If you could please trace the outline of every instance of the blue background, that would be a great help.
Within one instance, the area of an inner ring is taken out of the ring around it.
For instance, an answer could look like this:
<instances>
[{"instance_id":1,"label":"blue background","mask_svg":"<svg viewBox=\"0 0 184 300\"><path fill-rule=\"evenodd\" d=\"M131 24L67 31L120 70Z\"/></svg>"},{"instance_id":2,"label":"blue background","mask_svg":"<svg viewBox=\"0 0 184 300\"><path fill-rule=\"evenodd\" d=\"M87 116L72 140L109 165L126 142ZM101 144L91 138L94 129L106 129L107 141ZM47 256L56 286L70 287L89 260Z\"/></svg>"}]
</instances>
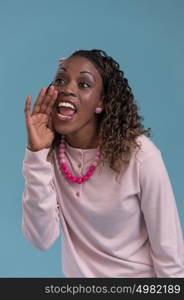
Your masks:
<instances>
[{"instance_id":1,"label":"blue background","mask_svg":"<svg viewBox=\"0 0 184 300\"><path fill-rule=\"evenodd\" d=\"M1 167L0 232L0 277L63 277L60 254L61 247L59 238L52 248L45 252L33 248L24 237L21 231L22 195L24 184L21 172L26 144L26 133L24 115L24 104L27 95L32 95L34 101L40 89L48 85L53 78L58 66L58 58L62 56L68 56L76 49L91 49L96 48L104 50L118 62L128 79L140 108L140 113L144 118L145 127L152 127L152 139L161 150L168 171L175 195L183 232L184 230L183 171L184 163L183 113L184 109L184 78L183 74L184 64L183 56L184 50L184 1L180 0L102 0L98 1L84 0L34 0L30 1L14 0L1 1L0 10L0 25L1 47L0 51L1 113L1 159L0 163Z\"/></svg>"}]
</instances>

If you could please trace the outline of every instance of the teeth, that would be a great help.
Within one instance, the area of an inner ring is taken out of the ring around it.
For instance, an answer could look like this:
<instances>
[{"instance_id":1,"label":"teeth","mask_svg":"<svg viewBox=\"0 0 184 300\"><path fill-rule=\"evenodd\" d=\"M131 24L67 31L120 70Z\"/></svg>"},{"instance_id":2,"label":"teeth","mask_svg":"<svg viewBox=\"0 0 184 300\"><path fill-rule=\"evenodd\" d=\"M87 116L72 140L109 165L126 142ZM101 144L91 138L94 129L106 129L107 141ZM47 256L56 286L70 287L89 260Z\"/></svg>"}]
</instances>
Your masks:
<instances>
[{"instance_id":1,"label":"teeth","mask_svg":"<svg viewBox=\"0 0 184 300\"><path fill-rule=\"evenodd\" d=\"M65 107L69 107L75 110L74 104L73 106L71 103L67 102L60 102L58 105L58 107L64 106Z\"/></svg>"}]
</instances>

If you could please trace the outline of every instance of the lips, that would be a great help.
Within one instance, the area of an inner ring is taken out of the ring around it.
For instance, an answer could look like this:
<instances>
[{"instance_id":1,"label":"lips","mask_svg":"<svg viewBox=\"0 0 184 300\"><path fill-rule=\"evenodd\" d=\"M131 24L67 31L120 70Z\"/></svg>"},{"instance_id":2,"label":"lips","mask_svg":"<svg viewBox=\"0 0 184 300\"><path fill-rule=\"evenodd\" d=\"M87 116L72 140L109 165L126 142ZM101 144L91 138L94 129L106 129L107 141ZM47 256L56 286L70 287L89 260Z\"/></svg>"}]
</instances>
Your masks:
<instances>
[{"instance_id":1,"label":"lips","mask_svg":"<svg viewBox=\"0 0 184 300\"><path fill-rule=\"evenodd\" d=\"M60 121L68 122L68 121L72 120L75 115L75 114L72 116L65 116L59 113L56 113L56 119Z\"/></svg>"},{"instance_id":2,"label":"lips","mask_svg":"<svg viewBox=\"0 0 184 300\"><path fill-rule=\"evenodd\" d=\"M65 96L65 97L58 96L56 103L56 106L58 106L58 104L62 102L66 102L70 103L75 107L75 111L79 110L78 109L76 103L72 100L73 99Z\"/></svg>"},{"instance_id":3,"label":"lips","mask_svg":"<svg viewBox=\"0 0 184 300\"><path fill-rule=\"evenodd\" d=\"M57 111L59 113L66 116L73 116L71 115L75 114L76 111L69 107L62 107L62 106L58 108Z\"/></svg>"},{"instance_id":4,"label":"lips","mask_svg":"<svg viewBox=\"0 0 184 300\"><path fill-rule=\"evenodd\" d=\"M61 121L65 123L70 121L76 117L77 111L78 110L74 102L72 101L67 97L58 97L57 100L55 107L55 111L54 116L55 120ZM72 103L71 104L77 109L73 110L72 108L68 107L60 106L59 108L58 104L62 102Z\"/></svg>"}]
</instances>

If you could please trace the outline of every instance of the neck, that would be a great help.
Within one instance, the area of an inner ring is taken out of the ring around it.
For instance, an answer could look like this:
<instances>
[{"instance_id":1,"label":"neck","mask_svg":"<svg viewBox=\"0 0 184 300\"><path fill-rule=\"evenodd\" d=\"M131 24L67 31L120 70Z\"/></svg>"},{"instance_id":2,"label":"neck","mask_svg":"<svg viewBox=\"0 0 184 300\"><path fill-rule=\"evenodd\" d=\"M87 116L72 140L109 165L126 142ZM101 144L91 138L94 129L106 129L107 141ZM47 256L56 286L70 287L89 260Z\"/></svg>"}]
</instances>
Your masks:
<instances>
[{"instance_id":1,"label":"neck","mask_svg":"<svg viewBox=\"0 0 184 300\"><path fill-rule=\"evenodd\" d=\"M66 140L69 145L75 148L86 149L92 149L97 147L98 143L97 138L96 136L90 138L88 137L84 137L79 139L75 138L77 139L72 138L67 135Z\"/></svg>"},{"instance_id":2,"label":"neck","mask_svg":"<svg viewBox=\"0 0 184 300\"><path fill-rule=\"evenodd\" d=\"M97 133L94 129L94 131L88 132L83 132L83 134L82 134L79 132L74 133L66 135L66 140L68 144L75 148L86 149L90 149L97 148L98 144L98 140Z\"/></svg>"}]
</instances>

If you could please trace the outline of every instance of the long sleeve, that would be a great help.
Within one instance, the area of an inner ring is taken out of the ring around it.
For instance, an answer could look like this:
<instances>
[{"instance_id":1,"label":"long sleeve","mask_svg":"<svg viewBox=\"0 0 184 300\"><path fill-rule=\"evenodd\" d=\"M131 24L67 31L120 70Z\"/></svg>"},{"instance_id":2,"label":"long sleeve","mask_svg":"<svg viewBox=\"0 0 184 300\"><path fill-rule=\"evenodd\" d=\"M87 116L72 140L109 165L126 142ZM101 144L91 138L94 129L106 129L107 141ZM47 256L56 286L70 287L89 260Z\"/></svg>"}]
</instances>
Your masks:
<instances>
[{"instance_id":1,"label":"long sleeve","mask_svg":"<svg viewBox=\"0 0 184 300\"><path fill-rule=\"evenodd\" d=\"M161 155L160 151L156 151L140 164L140 168L141 206L145 220L151 245L150 253L157 277L184 277L184 247L183 236L175 199L169 177Z\"/></svg>"},{"instance_id":2,"label":"long sleeve","mask_svg":"<svg viewBox=\"0 0 184 300\"><path fill-rule=\"evenodd\" d=\"M22 208L23 212L22 217L22 230L25 236L32 245L41 250L47 250L55 241L59 235L60 232L59 227L59 220L57 202L57 197L54 186L53 181L53 176L51 163L46 160L49 149L45 149L35 152L33 152L26 148L26 151L23 163L22 173L25 180L25 188L23 192L22 203Z\"/></svg>"}]
</instances>

